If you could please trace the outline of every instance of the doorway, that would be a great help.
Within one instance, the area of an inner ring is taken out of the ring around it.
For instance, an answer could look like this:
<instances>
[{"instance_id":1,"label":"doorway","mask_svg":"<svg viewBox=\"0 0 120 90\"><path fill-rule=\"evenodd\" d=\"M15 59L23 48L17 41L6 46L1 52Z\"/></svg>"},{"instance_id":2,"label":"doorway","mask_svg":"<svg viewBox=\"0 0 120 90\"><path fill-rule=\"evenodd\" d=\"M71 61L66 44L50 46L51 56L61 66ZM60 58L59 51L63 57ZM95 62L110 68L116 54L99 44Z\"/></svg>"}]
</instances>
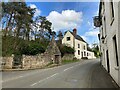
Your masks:
<instances>
[{"instance_id":1,"label":"doorway","mask_svg":"<svg viewBox=\"0 0 120 90\"><path fill-rule=\"evenodd\" d=\"M107 49L106 53L107 63L107 67L108 73L110 73L110 69L109 60L109 54Z\"/></svg>"},{"instance_id":2,"label":"doorway","mask_svg":"<svg viewBox=\"0 0 120 90\"><path fill-rule=\"evenodd\" d=\"M59 64L59 55L55 55L55 64Z\"/></svg>"},{"instance_id":3,"label":"doorway","mask_svg":"<svg viewBox=\"0 0 120 90\"><path fill-rule=\"evenodd\" d=\"M83 52L81 52L81 56L83 59Z\"/></svg>"}]
</instances>

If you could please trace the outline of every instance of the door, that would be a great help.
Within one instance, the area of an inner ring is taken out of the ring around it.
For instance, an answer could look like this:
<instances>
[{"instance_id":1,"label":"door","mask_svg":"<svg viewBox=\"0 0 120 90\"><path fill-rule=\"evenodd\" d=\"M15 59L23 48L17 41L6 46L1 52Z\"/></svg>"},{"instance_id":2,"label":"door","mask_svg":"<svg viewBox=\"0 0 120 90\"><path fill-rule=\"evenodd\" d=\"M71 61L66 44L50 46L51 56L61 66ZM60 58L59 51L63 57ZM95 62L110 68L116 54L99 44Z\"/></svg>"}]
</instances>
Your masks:
<instances>
[{"instance_id":1,"label":"door","mask_svg":"<svg viewBox=\"0 0 120 90\"><path fill-rule=\"evenodd\" d=\"M59 64L59 55L55 55L55 64Z\"/></svg>"},{"instance_id":2,"label":"door","mask_svg":"<svg viewBox=\"0 0 120 90\"><path fill-rule=\"evenodd\" d=\"M110 69L109 60L109 54L107 49L106 53L107 63L107 67L108 73L110 73Z\"/></svg>"},{"instance_id":3,"label":"door","mask_svg":"<svg viewBox=\"0 0 120 90\"><path fill-rule=\"evenodd\" d=\"M83 52L81 52L81 57L83 57Z\"/></svg>"}]
</instances>

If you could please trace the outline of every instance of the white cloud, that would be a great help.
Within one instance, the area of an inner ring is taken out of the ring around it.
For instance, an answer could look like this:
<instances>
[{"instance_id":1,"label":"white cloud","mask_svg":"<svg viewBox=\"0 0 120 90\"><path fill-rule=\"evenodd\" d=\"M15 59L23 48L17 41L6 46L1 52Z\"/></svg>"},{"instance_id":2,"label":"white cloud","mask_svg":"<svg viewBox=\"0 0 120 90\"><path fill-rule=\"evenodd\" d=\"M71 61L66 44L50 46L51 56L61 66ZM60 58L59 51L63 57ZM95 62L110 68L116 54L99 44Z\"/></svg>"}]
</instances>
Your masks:
<instances>
[{"instance_id":1,"label":"white cloud","mask_svg":"<svg viewBox=\"0 0 120 90\"><path fill-rule=\"evenodd\" d=\"M36 10L34 14L34 18L35 17L41 14L41 10L39 10L35 4L30 4L30 6L33 10L35 7Z\"/></svg>"},{"instance_id":2,"label":"white cloud","mask_svg":"<svg viewBox=\"0 0 120 90\"><path fill-rule=\"evenodd\" d=\"M88 42L90 47L92 47L92 44L96 42L98 43L98 38L99 30L97 28L96 30L92 30L87 32L85 32L85 34L81 36L84 40Z\"/></svg>"},{"instance_id":3,"label":"white cloud","mask_svg":"<svg viewBox=\"0 0 120 90\"><path fill-rule=\"evenodd\" d=\"M47 18L51 23L52 21L52 27L54 27L54 31L59 31L61 29L67 29L76 28L80 26L82 22L82 17L83 13L81 12L77 12L73 10L65 10L60 13L55 11L50 12L50 13L47 17Z\"/></svg>"},{"instance_id":4,"label":"white cloud","mask_svg":"<svg viewBox=\"0 0 120 90\"><path fill-rule=\"evenodd\" d=\"M89 31L85 33L85 36L90 36L95 37L99 34L99 30L93 30L95 31L91 30L93 31Z\"/></svg>"},{"instance_id":5,"label":"white cloud","mask_svg":"<svg viewBox=\"0 0 120 90\"><path fill-rule=\"evenodd\" d=\"M88 22L89 30L95 30L96 29L93 22L88 21L87 24Z\"/></svg>"}]
</instances>

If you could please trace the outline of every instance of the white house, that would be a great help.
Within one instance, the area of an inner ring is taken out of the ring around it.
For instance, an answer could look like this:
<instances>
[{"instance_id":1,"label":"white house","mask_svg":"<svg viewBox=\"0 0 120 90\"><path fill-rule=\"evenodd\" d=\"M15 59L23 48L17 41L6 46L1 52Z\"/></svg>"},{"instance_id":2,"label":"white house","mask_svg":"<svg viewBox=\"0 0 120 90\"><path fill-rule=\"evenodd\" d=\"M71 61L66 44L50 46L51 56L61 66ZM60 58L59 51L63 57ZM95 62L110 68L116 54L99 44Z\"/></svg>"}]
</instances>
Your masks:
<instances>
[{"instance_id":1,"label":"white house","mask_svg":"<svg viewBox=\"0 0 120 90\"><path fill-rule=\"evenodd\" d=\"M118 10L120 10L120 5L119 3L114 1L115 0L109 0L106 2L105 0L101 0L99 8L99 15L94 22L95 22L94 25L100 28L100 32L99 36L100 42L101 58L101 61L102 65L108 72L120 87L120 45L119 41L120 43L120 38L118 38L120 35L120 13L118 13Z\"/></svg>"},{"instance_id":2,"label":"white house","mask_svg":"<svg viewBox=\"0 0 120 90\"><path fill-rule=\"evenodd\" d=\"M75 49L75 53L74 54L77 59L81 59L83 57L87 57L89 59L95 58L94 53L89 51L87 51L87 44L83 39L83 38L78 35L77 34L77 30L75 29L73 29L73 32L69 31L65 32L65 34L62 40L62 44L64 44L71 47Z\"/></svg>"}]
</instances>

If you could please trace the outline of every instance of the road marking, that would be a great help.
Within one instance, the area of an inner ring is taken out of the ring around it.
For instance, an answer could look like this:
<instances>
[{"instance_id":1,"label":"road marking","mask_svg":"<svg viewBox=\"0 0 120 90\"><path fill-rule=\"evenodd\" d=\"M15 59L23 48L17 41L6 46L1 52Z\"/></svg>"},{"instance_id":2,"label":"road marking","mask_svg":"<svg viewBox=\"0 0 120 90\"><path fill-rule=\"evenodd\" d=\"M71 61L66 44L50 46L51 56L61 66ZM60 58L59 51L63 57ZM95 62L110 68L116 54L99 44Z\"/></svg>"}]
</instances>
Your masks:
<instances>
[{"instance_id":1,"label":"road marking","mask_svg":"<svg viewBox=\"0 0 120 90\"><path fill-rule=\"evenodd\" d=\"M19 76L19 78L23 77L25 76Z\"/></svg>"},{"instance_id":2,"label":"road marking","mask_svg":"<svg viewBox=\"0 0 120 90\"><path fill-rule=\"evenodd\" d=\"M55 76L60 73L56 73L48 77L37 82L30 85L31 86L33 86L44 81L46 81L46 80Z\"/></svg>"},{"instance_id":3,"label":"road marking","mask_svg":"<svg viewBox=\"0 0 120 90\"><path fill-rule=\"evenodd\" d=\"M15 77L7 80L2 81L3 83L6 82L17 79L24 77L25 76L17 76L19 77Z\"/></svg>"},{"instance_id":4,"label":"road marking","mask_svg":"<svg viewBox=\"0 0 120 90\"><path fill-rule=\"evenodd\" d=\"M73 68L73 66L65 69L63 70L66 71L72 68Z\"/></svg>"}]
</instances>

